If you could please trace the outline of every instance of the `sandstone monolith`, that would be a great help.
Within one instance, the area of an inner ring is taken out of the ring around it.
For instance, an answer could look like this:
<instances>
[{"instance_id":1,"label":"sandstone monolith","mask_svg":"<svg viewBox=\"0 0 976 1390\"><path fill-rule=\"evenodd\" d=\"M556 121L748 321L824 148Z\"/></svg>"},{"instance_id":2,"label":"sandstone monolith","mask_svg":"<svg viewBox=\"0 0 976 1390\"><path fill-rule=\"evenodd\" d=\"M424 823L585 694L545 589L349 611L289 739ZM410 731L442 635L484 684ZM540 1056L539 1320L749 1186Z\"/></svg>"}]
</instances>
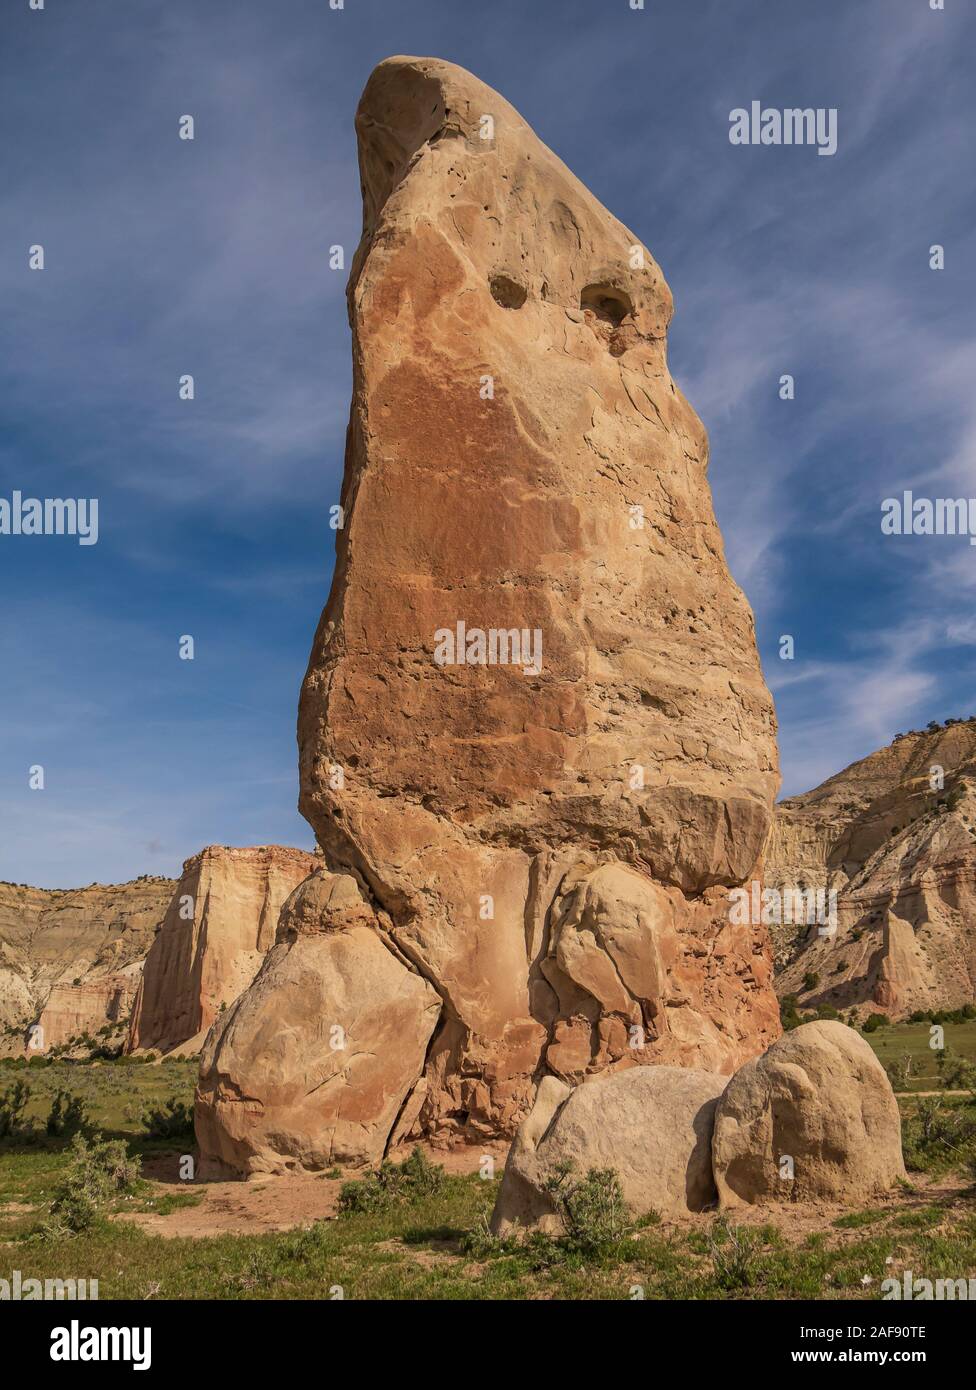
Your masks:
<instances>
[{"instance_id":1,"label":"sandstone monolith","mask_svg":"<svg viewBox=\"0 0 976 1390\"><path fill-rule=\"evenodd\" d=\"M347 286L355 368L334 581L313 645L299 710L301 808L315 830L330 870L355 877L390 951L436 992L441 1013L421 1073L388 1137L476 1138L512 1134L546 1073L574 1082L605 1069L664 1062L728 1073L779 1033L765 927L729 923L727 890L755 873L778 780L773 709L759 669L750 607L728 573L707 482L707 435L666 367L671 295L651 252L578 181L503 98L461 68L430 58L394 57L373 71L356 115L365 222ZM247 1069L259 1023L246 996L236 1011L237 1083L256 1108L264 1100ZM325 977L308 964L307 991L332 1018ZM220 1148L223 1118L211 1112L201 1130L204 1144ZM330 1153L330 1135L308 1133L293 1149ZM253 988L267 994L275 977L270 959ZM218 1093L205 1063L200 1095Z\"/></svg>"}]
</instances>

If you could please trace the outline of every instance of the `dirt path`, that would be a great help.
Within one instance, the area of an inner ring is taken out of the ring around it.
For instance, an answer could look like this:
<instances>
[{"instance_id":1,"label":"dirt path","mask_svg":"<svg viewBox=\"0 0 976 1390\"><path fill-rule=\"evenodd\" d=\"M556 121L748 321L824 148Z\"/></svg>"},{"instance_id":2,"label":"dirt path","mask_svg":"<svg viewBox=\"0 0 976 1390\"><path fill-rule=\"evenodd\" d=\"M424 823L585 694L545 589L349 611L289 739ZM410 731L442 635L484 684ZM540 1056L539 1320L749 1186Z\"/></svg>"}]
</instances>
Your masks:
<instances>
[{"instance_id":1,"label":"dirt path","mask_svg":"<svg viewBox=\"0 0 976 1390\"><path fill-rule=\"evenodd\" d=\"M914 1091L907 1091L895 1092L896 1097L906 1098L940 1096L962 1096L971 1094L966 1090L952 1090L936 1089L938 1090Z\"/></svg>"}]
</instances>

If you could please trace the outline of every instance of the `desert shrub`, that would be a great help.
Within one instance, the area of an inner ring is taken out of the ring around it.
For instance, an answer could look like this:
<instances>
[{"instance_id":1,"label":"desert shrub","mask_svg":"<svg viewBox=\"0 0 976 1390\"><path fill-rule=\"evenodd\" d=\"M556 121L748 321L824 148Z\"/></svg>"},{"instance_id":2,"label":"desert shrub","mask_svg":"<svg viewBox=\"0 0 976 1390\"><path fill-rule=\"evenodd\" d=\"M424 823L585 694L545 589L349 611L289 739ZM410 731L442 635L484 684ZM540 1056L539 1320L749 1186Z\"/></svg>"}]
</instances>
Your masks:
<instances>
[{"instance_id":1,"label":"desert shrub","mask_svg":"<svg viewBox=\"0 0 976 1390\"><path fill-rule=\"evenodd\" d=\"M25 1127L23 1117L31 1093L30 1088L21 1080L17 1080L0 1095L0 1140L23 1133Z\"/></svg>"},{"instance_id":2,"label":"desert shrub","mask_svg":"<svg viewBox=\"0 0 976 1390\"><path fill-rule=\"evenodd\" d=\"M914 1112L903 1121L903 1149L906 1167L913 1171L929 1171L964 1165L976 1151L976 1121L967 1107L948 1105L941 1096L921 1097Z\"/></svg>"},{"instance_id":3,"label":"desert shrub","mask_svg":"<svg viewBox=\"0 0 976 1390\"><path fill-rule=\"evenodd\" d=\"M556 1166L544 1184L561 1221L562 1229L560 1235L534 1230L527 1233L518 1231L503 1238L497 1237L491 1232L488 1213L483 1212L474 1228L465 1233L461 1241L461 1249L479 1261L504 1256L515 1256L532 1271L542 1271L587 1260L605 1263L632 1257L633 1251L628 1238L635 1225L622 1196L618 1175L613 1169L590 1169L582 1179L574 1178L574 1164L567 1161ZM655 1212L649 1212L636 1225L653 1226L661 1220Z\"/></svg>"},{"instance_id":4,"label":"desert shrub","mask_svg":"<svg viewBox=\"0 0 976 1390\"><path fill-rule=\"evenodd\" d=\"M463 1252L472 1256L475 1260L482 1261L496 1256L515 1248L514 1243L510 1241L503 1241L491 1232L489 1213L487 1211L481 1213L474 1227L463 1233L460 1242L460 1247Z\"/></svg>"},{"instance_id":5,"label":"desert shrub","mask_svg":"<svg viewBox=\"0 0 976 1390\"><path fill-rule=\"evenodd\" d=\"M562 1219L564 1232L557 1243L565 1250L587 1256L598 1256L608 1253L623 1239L630 1229L629 1213L623 1198L618 1175L614 1169L589 1169L584 1179L574 1180L572 1163L565 1161L557 1165L545 1182L543 1187L552 1199Z\"/></svg>"},{"instance_id":6,"label":"desert shrub","mask_svg":"<svg viewBox=\"0 0 976 1390\"><path fill-rule=\"evenodd\" d=\"M70 1137L84 1129L87 1122L85 1102L81 1097L59 1088L53 1098L50 1111L46 1121L46 1133L53 1137Z\"/></svg>"},{"instance_id":7,"label":"desert shrub","mask_svg":"<svg viewBox=\"0 0 976 1390\"><path fill-rule=\"evenodd\" d=\"M194 1132L193 1105L181 1101L175 1096L171 1096L160 1105L145 1105L141 1115L141 1125L148 1138L163 1139L192 1137Z\"/></svg>"},{"instance_id":8,"label":"desert shrub","mask_svg":"<svg viewBox=\"0 0 976 1390\"><path fill-rule=\"evenodd\" d=\"M922 1010L913 1012L906 1021L913 1024L927 1022L937 1024L954 1023L964 1023L976 1018L976 1005L969 1003L958 1009L952 1010Z\"/></svg>"},{"instance_id":9,"label":"desert shrub","mask_svg":"<svg viewBox=\"0 0 976 1390\"><path fill-rule=\"evenodd\" d=\"M894 1090L905 1090L911 1077L913 1060L909 1053L904 1053L900 1059L893 1060L885 1064L885 1069Z\"/></svg>"},{"instance_id":10,"label":"desert shrub","mask_svg":"<svg viewBox=\"0 0 976 1390\"><path fill-rule=\"evenodd\" d=\"M937 1067L941 1085L947 1090L961 1090L970 1092L971 1097L976 1097L976 1065L971 1061L956 1054L949 1048L944 1048L937 1054Z\"/></svg>"},{"instance_id":11,"label":"desert shrub","mask_svg":"<svg viewBox=\"0 0 976 1390\"><path fill-rule=\"evenodd\" d=\"M708 1237L708 1250L711 1257L715 1282L720 1288L731 1291L753 1287L761 1281L763 1233L758 1230L732 1225L726 1218L717 1221Z\"/></svg>"},{"instance_id":12,"label":"desert shrub","mask_svg":"<svg viewBox=\"0 0 976 1390\"><path fill-rule=\"evenodd\" d=\"M781 1024L785 1032L799 1026L803 1021L797 1009L797 995L788 993L780 1002L780 1012Z\"/></svg>"},{"instance_id":13,"label":"desert shrub","mask_svg":"<svg viewBox=\"0 0 976 1390\"><path fill-rule=\"evenodd\" d=\"M862 1030L865 1033L872 1033L883 1027L887 1027L891 1024L888 1016L878 1013L873 1013L868 1016L863 1025Z\"/></svg>"},{"instance_id":14,"label":"desert shrub","mask_svg":"<svg viewBox=\"0 0 976 1390\"><path fill-rule=\"evenodd\" d=\"M309 1263L317 1257L332 1251L332 1234L329 1223L323 1220L318 1220L307 1226L301 1228L289 1241L286 1248L289 1258L300 1263Z\"/></svg>"},{"instance_id":15,"label":"desert shrub","mask_svg":"<svg viewBox=\"0 0 976 1390\"><path fill-rule=\"evenodd\" d=\"M140 1160L130 1156L122 1140L104 1141L98 1133L89 1140L77 1133L72 1140L70 1161L64 1176L55 1193L50 1210L50 1221L43 1233L48 1234L79 1233L90 1229L98 1220L107 1204L116 1196L132 1189L139 1176Z\"/></svg>"},{"instance_id":16,"label":"desert shrub","mask_svg":"<svg viewBox=\"0 0 976 1390\"><path fill-rule=\"evenodd\" d=\"M816 988L820 981L820 977L817 972L807 971L804 976L803 981L803 989L807 992Z\"/></svg>"},{"instance_id":17,"label":"desert shrub","mask_svg":"<svg viewBox=\"0 0 976 1390\"><path fill-rule=\"evenodd\" d=\"M817 1020L839 1020L841 1016L838 1010L833 1006L827 1003L823 1003L818 1005L814 1015Z\"/></svg>"},{"instance_id":18,"label":"desert shrub","mask_svg":"<svg viewBox=\"0 0 976 1390\"><path fill-rule=\"evenodd\" d=\"M337 1208L340 1215L384 1211L403 1204L415 1202L441 1191L445 1174L442 1166L431 1163L418 1146L401 1165L385 1160L363 1180L345 1183L341 1189Z\"/></svg>"}]
</instances>

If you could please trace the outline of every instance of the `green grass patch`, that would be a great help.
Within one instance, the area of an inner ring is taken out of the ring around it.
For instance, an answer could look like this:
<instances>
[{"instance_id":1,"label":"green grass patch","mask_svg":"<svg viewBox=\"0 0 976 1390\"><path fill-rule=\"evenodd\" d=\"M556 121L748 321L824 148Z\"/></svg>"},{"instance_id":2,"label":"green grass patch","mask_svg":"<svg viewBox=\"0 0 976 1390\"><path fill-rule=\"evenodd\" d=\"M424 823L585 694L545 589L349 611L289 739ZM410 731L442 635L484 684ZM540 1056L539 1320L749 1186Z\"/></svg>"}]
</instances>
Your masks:
<instances>
[{"instance_id":1,"label":"green grass patch","mask_svg":"<svg viewBox=\"0 0 976 1390\"><path fill-rule=\"evenodd\" d=\"M937 1090L942 1086L938 1065L938 1053L930 1045L932 1040L931 1025L927 1022L893 1024L864 1035L882 1064L899 1063L907 1056L910 1060L910 1074L902 1089L909 1091ZM942 1025L946 1047L962 1057L976 1062L976 1020L963 1023Z\"/></svg>"}]
</instances>

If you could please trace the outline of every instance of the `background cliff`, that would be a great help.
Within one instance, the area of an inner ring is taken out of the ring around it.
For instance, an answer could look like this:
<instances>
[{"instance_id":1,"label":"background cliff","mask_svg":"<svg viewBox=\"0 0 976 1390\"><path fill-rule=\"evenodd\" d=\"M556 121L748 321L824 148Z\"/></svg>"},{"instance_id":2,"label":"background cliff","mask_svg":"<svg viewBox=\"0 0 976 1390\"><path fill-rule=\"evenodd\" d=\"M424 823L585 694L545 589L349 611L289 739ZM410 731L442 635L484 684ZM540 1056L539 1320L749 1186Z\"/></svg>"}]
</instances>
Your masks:
<instances>
[{"instance_id":1,"label":"background cliff","mask_svg":"<svg viewBox=\"0 0 976 1390\"><path fill-rule=\"evenodd\" d=\"M815 925L771 927L776 951L778 993L798 995L801 1008L827 1003L839 1009L854 1007L859 1015L877 1010L897 1020L919 1010L961 1007L976 996L976 718L909 733L836 774L814 790L779 803L767 850L765 883L778 888L821 888L837 891L837 934L822 935Z\"/></svg>"},{"instance_id":2,"label":"background cliff","mask_svg":"<svg viewBox=\"0 0 976 1390\"><path fill-rule=\"evenodd\" d=\"M118 885L95 884L74 890L46 890L18 884L0 883L0 1026L4 1031L0 1046L4 1051L20 1051L25 1030L32 1022L41 1021L45 1031L45 1049L88 1031L93 1033L110 1021L112 1012L126 1008L121 999L127 993L131 1004L146 954L176 886L173 879L149 876Z\"/></svg>"},{"instance_id":3,"label":"background cliff","mask_svg":"<svg viewBox=\"0 0 976 1390\"><path fill-rule=\"evenodd\" d=\"M149 949L132 1017L127 1050L152 1049L164 1052L180 1046L187 1051L197 1051L216 1015L246 989L275 939L279 911L286 898L320 862L313 854L281 846L237 848L211 845L187 861L159 931Z\"/></svg>"}]
</instances>

